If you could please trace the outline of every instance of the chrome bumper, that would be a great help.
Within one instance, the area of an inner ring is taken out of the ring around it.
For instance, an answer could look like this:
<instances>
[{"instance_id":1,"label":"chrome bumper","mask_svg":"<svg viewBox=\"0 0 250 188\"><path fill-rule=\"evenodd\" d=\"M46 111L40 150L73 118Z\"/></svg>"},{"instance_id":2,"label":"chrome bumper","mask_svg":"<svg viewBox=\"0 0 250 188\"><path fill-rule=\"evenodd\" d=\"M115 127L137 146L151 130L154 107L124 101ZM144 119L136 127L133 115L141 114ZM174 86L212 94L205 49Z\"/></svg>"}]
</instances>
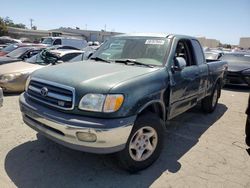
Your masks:
<instances>
[{"instance_id":1,"label":"chrome bumper","mask_svg":"<svg viewBox=\"0 0 250 188\"><path fill-rule=\"evenodd\" d=\"M30 100L25 98L25 94L20 95L20 108L22 112L24 122L32 128L56 142L71 148L74 149L94 153L113 153L121 150L125 148L125 145L132 129L133 124L135 120L134 115L133 117L118 119L111 119L109 120L105 119L89 118L76 115L65 114L49 109L37 104ZM95 142L88 142L79 140L75 133L79 132L84 133L91 133L95 134L97 138Z\"/></svg>"}]
</instances>

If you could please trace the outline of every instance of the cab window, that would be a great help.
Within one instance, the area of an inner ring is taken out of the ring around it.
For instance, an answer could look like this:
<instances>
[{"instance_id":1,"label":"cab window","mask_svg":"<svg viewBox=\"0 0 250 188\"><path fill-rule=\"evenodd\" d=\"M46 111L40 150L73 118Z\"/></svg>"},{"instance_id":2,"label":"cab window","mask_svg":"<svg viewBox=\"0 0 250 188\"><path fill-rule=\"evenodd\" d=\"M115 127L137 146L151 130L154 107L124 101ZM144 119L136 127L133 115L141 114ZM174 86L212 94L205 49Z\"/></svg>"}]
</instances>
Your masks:
<instances>
[{"instance_id":1,"label":"cab window","mask_svg":"<svg viewBox=\"0 0 250 188\"><path fill-rule=\"evenodd\" d=\"M72 59L78 55L80 54L78 53L69 53L71 54L67 54L61 57L60 59L64 62L66 62Z\"/></svg>"},{"instance_id":2,"label":"cab window","mask_svg":"<svg viewBox=\"0 0 250 188\"><path fill-rule=\"evenodd\" d=\"M61 45L62 43L61 44L61 39L56 39L53 44L54 45Z\"/></svg>"},{"instance_id":3,"label":"cab window","mask_svg":"<svg viewBox=\"0 0 250 188\"><path fill-rule=\"evenodd\" d=\"M204 54L203 56L203 51L201 47L201 46L197 40L192 40L192 44L195 54L196 60L198 65L203 64L205 61Z\"/></svg>"},{"instance_id":4,"label":"cab window","mask_svg":"<svg viewBox=\"0 0 250 188\"><path fill-rule=\"evenodd\" d=\"M180 57L184 58L187 64L187 66L191 66L196 65L196 63L193 50L191 43L189 40L180 40L177 45L175 53L175 59L176 57Z\"/></svg>"}]
</instances>

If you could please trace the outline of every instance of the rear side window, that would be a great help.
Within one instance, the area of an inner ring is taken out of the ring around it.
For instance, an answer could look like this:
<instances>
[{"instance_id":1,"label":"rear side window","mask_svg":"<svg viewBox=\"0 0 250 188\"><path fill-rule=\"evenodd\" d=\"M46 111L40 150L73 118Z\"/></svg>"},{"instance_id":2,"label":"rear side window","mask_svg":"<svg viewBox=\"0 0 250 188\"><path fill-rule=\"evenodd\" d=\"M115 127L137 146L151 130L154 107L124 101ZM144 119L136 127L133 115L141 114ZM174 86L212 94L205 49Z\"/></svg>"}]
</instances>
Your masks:
<instances>
[{"instance_id":1,"label":"rear side window","mask_svg":"<svg viewBox=\"0 0 250 188\"><path fill-rule=\"evenodd\" d=\"M198 41L196 40L190 40L192 41L192 45L195 53L196 60L198 65L203 64L205 61L204 54L203 56L203 51Z\"/></svg>"},{"instance_id":2,"label":"rear side window","mask_svg":"<svg viewBox=\"0 0 250 188\"><path fill-rule=\"evenodd\" d=\"M54 45L61 45L62 44L61 39L56 39L53 44Z\"/></svg>"},{"instance_id":3,"label":"rear side window","mask_svg":"<svg viewBox=\"0 0 250 188\"><path fill-rule=\"evenodd\" d=\"M62 57L61 58L62 61L65 62L66 62L72 59L78 55L80 54L78 53L69 53L71 54L67 54Z\"/></svg>"}]
</instances>

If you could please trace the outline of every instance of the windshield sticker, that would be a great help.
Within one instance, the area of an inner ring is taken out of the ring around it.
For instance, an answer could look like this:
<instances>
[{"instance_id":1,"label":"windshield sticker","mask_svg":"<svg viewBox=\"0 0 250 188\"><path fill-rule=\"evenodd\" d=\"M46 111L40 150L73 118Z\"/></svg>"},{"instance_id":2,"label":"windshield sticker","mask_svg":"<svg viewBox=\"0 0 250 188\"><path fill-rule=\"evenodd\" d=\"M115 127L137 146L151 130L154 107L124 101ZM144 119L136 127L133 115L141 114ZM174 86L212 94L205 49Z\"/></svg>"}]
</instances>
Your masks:
<instances>
[{"instance_id":1,"label":"windshield sticker","mask_svg":"<svg viewBox=\"0 0 250 188\"><path fill-rule=\"evenodd\" d=\"M163 40L146 40L145 44L158 45L162 45L166 42Z\"/></svg>"}]
</instances>

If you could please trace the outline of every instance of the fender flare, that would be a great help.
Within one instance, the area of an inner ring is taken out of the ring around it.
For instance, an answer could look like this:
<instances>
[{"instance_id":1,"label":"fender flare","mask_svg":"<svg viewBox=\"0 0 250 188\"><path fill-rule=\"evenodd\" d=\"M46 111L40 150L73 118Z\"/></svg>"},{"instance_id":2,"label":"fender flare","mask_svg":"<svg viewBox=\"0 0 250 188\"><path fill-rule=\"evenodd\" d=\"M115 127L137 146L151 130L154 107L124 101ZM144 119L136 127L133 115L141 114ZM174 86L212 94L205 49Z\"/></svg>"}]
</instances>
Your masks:
<instances>
[{"instance_id":1,"label":"fender flare","mask_svg":"<svg viewBox=\"0 0 250 188\"><path fill-rule=\"evenodd\" d=\"M148 107L153 104L159 104L161 108L162 114L163 112L162 117L162 119L165 123L166 119L166 108L164 103L160 100L152 100L150 101L145 104L138 110L137 114L140 114L142 111Z\"/></svg>"}]
</instances>

